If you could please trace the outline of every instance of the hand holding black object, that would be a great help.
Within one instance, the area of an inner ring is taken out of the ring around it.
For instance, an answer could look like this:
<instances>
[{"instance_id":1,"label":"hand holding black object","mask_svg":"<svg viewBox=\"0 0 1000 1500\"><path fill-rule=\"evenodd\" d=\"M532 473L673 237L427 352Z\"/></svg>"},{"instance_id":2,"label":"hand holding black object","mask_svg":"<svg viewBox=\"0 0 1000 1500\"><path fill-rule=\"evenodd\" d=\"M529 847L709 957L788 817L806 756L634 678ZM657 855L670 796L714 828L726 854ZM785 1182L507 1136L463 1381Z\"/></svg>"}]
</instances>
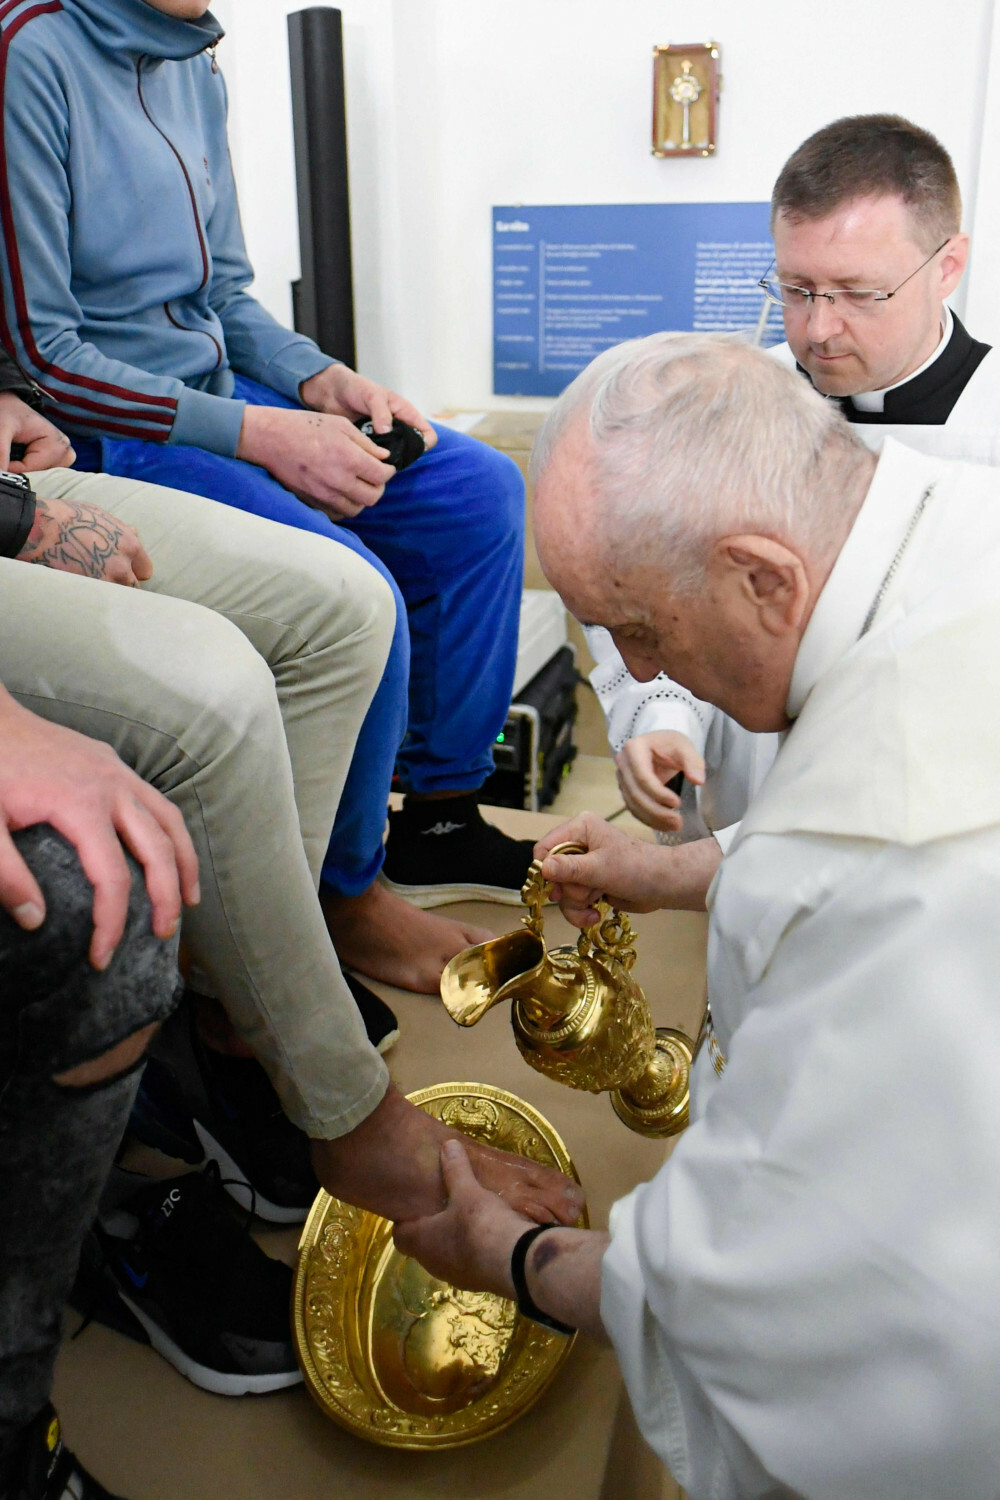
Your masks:
<instances>
[{"instance_id":1,"label":"hand holding black object","mask_svg":"<svg viewBox=\"0 0 1000 1500\"><path fill-rule=\"evenodd\" d=\"M372 418L365 415L355 419L355 426L366 436L380 447L389 450L389 456L383 461L394 466L397 472L411 464L427 450L423 434L416 428L396 417L390 431L384 433L376 432Z\"/></svg>"}]
</instances>

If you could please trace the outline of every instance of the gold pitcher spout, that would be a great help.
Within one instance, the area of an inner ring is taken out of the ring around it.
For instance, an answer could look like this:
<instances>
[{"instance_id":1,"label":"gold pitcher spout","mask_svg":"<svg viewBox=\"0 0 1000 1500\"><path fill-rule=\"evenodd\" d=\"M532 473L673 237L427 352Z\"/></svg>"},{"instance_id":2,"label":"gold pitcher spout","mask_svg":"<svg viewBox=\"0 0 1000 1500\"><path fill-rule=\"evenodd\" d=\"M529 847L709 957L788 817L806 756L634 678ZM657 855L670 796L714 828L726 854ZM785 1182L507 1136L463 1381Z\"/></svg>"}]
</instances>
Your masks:
<instances>
[{"instance_id":1,"label":"gold pitcher spout","mask_svg":"<svg viewBox=\"0 0 1000 1500\"><path fill-rule=\"evenodd\" d=\"M645 995L630 972L635 960L634 934L628 917L599 902L600 921L580 935L576 945L547 950L543 936L543 908L552 891L537 861L532 864L521 896L527 908L521 929L463 951L446 966L441 983L442 1000L451 1017L461 1026L475 1025L491 1007L510 1000L515 1041L526 1062L537 1071L577 1089L595 1092L610 1091L615 1112L632 1129L647 1136L675 1135L687 1124L688 1079L693 1047L683 1033L654 1028ZM550 853L586 853L581 844L567 842Z\"/></svg>"},{"instance_id":2,"label":"gold pitcher spout","mask_svg":"<svg viewBox=\"0 0 1000 1500\"><path fill-rule=\"evenodd\" d=\"M476 1024L489 1009L507 999L509 987L538 966L546 956L544 942L539 935L525 927L461 951L447 965L441 979L441 996L448 1013L457 1024L468 1027Z\"/></svg>"}]
</instances>

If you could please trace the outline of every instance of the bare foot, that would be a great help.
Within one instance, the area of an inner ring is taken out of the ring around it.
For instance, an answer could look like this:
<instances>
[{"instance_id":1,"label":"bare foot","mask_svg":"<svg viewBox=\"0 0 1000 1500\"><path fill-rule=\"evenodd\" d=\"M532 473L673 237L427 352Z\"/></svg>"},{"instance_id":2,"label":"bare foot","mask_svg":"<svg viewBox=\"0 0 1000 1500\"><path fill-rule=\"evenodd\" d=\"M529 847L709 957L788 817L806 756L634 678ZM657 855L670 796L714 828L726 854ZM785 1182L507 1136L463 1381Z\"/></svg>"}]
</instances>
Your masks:
<instances>
[{"instance_id":1,"label":"bare foot","mask_svg":"<svg viewBox=\"0 0 1000 1500\"><path fill-rule=\"evenodd\" d=\"M411 1103L392 1086L380 1104L355 1130L337 1140L312 1140L313 1164L321 1184L330 1194L394 1220L404 1220L439 1212L447 1203L440 1167L440 1147L445 1138L461 1138L479 1182L496 1193L512 1208L538 1222L575 1224L584 1205L584 1193L577 1183L556 1170L480 1144L446 1126Z\"/></svg>"},{"instance_id":2,"label":"bare foot","mask_svg":"<svg viewBox=\"0 0 1000 1500\"><path fill-rule=\"evenodd\" d=\"M320 900L330 934L340 962L368 977L419 993L438 994L442 969L457 952L496 936L488 930L418 909L377 882L359 897L345 897L321 888Z\"/></svg>"}]
</instances>

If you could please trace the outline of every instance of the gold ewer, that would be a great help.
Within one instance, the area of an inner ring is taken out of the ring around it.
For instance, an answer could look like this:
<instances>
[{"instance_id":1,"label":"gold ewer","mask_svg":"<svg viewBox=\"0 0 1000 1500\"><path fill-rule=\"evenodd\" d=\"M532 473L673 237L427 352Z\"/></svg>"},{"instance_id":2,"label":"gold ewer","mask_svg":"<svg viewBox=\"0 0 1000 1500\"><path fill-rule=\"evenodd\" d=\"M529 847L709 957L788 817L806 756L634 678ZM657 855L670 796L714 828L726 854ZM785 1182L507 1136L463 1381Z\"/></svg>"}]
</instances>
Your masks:
<instances>
[{"instance_id":1,"label":"gold ewer","mask_svg":"<svg viewBox=\"0 0 1000 1500\"><path fill-rule=\"evenodd\" d=\"M520 895L528 909L520 929L465 950L450 961L441 978L441 996L448 1013L458 1025L473 1026L494 1006L509 1000L515 1041L524 1059L534 1069L571 1087L592 1092L610 1091L615 1112L631 1130L647 1137L666 1137L680 1133L688 1124L689 1078L694 1044L680 1030L654 1027L645 994L630 972L635 960L634 933L628 917L599 902L600 921L580 934L577 945L545 949L542 908L552 892L535 860ZM581 844L567 842L552 849L551 854L587 852Z\"/></svg>"}]
</instances>

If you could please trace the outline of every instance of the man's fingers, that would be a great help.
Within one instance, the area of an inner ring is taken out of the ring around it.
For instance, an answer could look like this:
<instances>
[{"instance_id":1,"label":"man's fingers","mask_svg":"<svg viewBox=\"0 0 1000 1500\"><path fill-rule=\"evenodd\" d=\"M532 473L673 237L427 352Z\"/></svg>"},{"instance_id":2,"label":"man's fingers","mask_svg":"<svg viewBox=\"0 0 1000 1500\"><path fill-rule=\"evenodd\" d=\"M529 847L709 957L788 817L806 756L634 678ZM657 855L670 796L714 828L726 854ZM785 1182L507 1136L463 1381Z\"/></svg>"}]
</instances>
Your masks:
<instances>
[{"instance_id":1,"label":"man's fingers","mask_svg":"<svg viewBox=\"0 0 1000 1500\"><path fill-rule=\"evenodd\" d=\"M24 930L36 930L45 919L45 904L40 888L17 849L6 826L0 824L0 905Z\"/></svg>"},{"instance_id":2,"label":"man's fingers","mask_svg":"<svg viewBox=\"0 0 1000 1500\"><path fill-rule=\"evenodd\" d=\"M132 558L132 569L136 578L141 581L145 581L152 577L154 569L153 561L140 542L136 537L136 548Z\"/></svg>"},{"instance_id":3,"label":"man's fingers","mask_svg":"<svg viewBox=\"0 0 1000 1500\"><path fill-rule=\"evenodd\" d=\"M395 469L384 463L388 450L356 427L348 420L342 430L345 436L368 457L390 469L390 476L395 473ZM384 477L381 482L386 482Z\"/></svg>"},{"instance_id":4,"label":"man's fingers","mask_svg":"<svg viewBox=\"0 0 1000 1500\"><path fill-rule=\"evenodd\" d=\"M185 905L197 905L200 901L199 867L197 854L181 812L154 788L140 780L135 790L136 797L147 807L171 841L180 882L181 893Z\"/></svg>"},{"instance_id":5,"label":"man's fingers","mask_svg":"<svg viewBox=\"0 0 1000 1500\"><path fill-rule=\"evenodd\" d=\"M368 398L367 409L372 420L376 435L387 433L391 430L393 423L393 412L390 404L389 393L379 387L373 387Z\"/></svg>"},{"instance_id":6,"label":"man's fingers","mask_svg":"<svg viewBox=\"0 0 1000 1500\"><path fill-rule=\"evenodd\" d=\"M75 846L84 872L94 888L93 915L94 928L90 946L90 961L94 968L102 970L108 966L125 929L131 883L131 877L120 842L103 815L94 821L79 809L74 809L73 815L57 818L50 814L50 820Z\"/></svg>"},{"instance_id":7,"label":"man's fingers","mask_svg":"<svg viewBox=\"0 0 1000 1500\"><path fill-rule=\"evenodd\" d=\"M22 465L12 467L10 457L10 450L16 429L15 424L9 417L0 418L0 468L16 473Z\"/></svg>"},{"instance_id":8,"label":"man's fingers","mask_svg":"<svg viewBox=\"0 0 1000 1500\"><path fill-rule=\"evenodd\" d=\"M444 1141L441 1148L440 1159L442 1175L449 1202L477 1191L483 1191L476 1177L463 1144L454 1138Z\"/></svg>"},{"instance_id":9,"label":"man's fingers","mask_svg":"<svg viewBox=\"0 0 1000 1500\"><path fill-rule=\"evenodd\" d=\"M390 391L389 400L393 413L403 421L416 428L424 435L426 446L429 450L438 442L438 435L428 420L406 399Z\"/></svg>"},{"instance_id":10,"label":"man's fingers","mask_svg":"<svg viewBox=\"0 0 1000 1500\"><path fill-rule=\"evenodd\" d=\"M657 773L651 758L640 757L627 762L627 775L638 792L660 807L673 808L679 805L680 799L677 793L670 789ZM670 778L677 774L677 768L671 765L668 769Z\"/></svg>"},{"instance_id":11,"label":"man's fingers","mask_svg":"<svg viewBox=\"0 0 1000 1500\"><path fill-rule=\"evenodd\" d=\"M607 831L608 825L593 813L585 812L559 825L545 835L534 846L533 857L538 860L544 860L552 848L565 843L581 843L588 847L594 846L602 831Z\"/></svg>"},{"instance_id":12,"label":"man's fingers","mask_svg":"<svg viewBox=\"0 0 1000 1500\"><path fill-rule=\"evenodd\" d=\"M593 853L579 855L560 854L547 856L541 866L544 879L556 882L563 886L577 886L586 890L599 889L596 879L600 872L600 861Z\"/></svg>"},{"instance_id":13,"label":"man's fingers","mask_svg":"<svg viewBox=\"0 0 1000 1500\"><path fill-rule=\"evenodd\" d=\"M687 775L688 781L694 781L695 786L701 786L705 781L705 757L701 756L690 742L683 742L678 748L680 768Z\"/></svg>"},{"instance_id":14,"label":"man's fingers","mask_svg":"<svg viewBox=\"0 0 1000 1500\"><path fill-rule=\"evenodd\" d=\"M181 910L180 879L173 842L149 809L129 793L120 800L115 813L115 826L121 840L143 867L147 891L152 905L153 931L161 939L170 938L176 930Z\"/></svg>"}]
</instances>

